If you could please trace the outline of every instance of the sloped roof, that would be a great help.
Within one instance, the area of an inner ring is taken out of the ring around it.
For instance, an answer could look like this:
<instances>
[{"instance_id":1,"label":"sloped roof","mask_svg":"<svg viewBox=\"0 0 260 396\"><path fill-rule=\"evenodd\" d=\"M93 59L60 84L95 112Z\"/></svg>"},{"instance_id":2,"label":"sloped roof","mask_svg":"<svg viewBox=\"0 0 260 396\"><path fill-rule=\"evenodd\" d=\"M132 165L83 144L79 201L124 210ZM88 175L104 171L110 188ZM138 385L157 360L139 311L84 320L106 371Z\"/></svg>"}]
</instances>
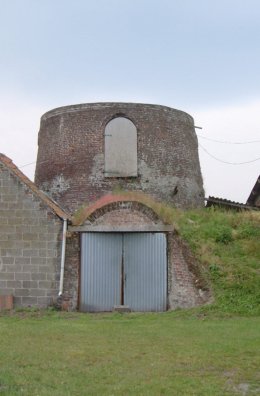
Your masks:
<instances>
[{"instance_id":1,"label":"sloped roof","mask_svg":"<svg viewBox=\"0 0 260 396\"><path fill-rule=\"evenodd\" d=\"M205 198L206 203L207 201L206 207L217 206L229 209L234 209L239 210L243 209L248 210L258 210L258 208L253 206L250 206L248 203L246 204L241 203L225 199L211 196L207 197L209 198Z\"/></svg>"},{"instance_id":2,"label":"sloped roof","mask_svg":"<svg viewBox=\"0 0 260 396\"><path fill-rule=\"evenodd\" d=\"M247 204L250 205L254 206L256 205L256 201L260 196L260 175L259 175L257 180L247 200Z\"/></svg>"},{"instance_id":3,"label":"sloped roof","mask_svg":"<svg viewBox=\"0 0 260 396\"><path fill-rule=\"evenodd\" d=\"M63 219L70 219L70 215L68 214L62 209L49 197L43 192L37 188L37 186L25 175L24 175L12 161L12 160L5 155L1 153L0 154L0 162L15 176L20 180L20 182L24 184L30 191L38 198L59 217Z\"/></svg>"}]
</instances>

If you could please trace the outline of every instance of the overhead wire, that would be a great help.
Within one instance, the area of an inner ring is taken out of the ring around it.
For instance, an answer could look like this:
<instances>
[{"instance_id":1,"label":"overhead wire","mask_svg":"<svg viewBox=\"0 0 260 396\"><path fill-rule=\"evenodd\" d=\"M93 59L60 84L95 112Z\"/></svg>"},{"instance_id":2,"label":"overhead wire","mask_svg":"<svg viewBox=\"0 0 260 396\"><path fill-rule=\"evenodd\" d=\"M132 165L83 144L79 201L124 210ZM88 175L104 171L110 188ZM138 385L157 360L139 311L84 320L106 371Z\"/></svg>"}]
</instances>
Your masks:
<instances>
[{"instance_id":1,"label":"overhead wire","mask_svg":"<svg viewBox=\"0 0 260 396\"><path fill-rule=\"evenodd\" d=\"M209 156L215 160L222 163L230 165L242 165L256 162L260 160L260 157L256 158L252 160L239 162L232 162L223 160L210 153L204 146L199 143L199 145L204 152ZM203 139L217 143L225 144L238 145L251 144L260 143L260 140L246 141L242 142L235 141L237 142L225 141L219 140L206 137L199 134L197 134L198 137L202 139Z\"/></svg>"},{"instance_id":2,"label":"overhead wire","mask_svg":"<svg viewBox=\"0 0 260 396\"><path fill-rule=\"evenodd\" d=\"M224 141L210 138L203 136L199 134L197 134L198 137L206 140L215 142L225 144L231 144L240 145L247 144L260 143L260 140L246 141L242 142L238 142Z\"/></svg>"},{"instance_id":3,"label":"overhead wire","mask_svg":"<svg viewBox=\"0 0 260 396\"><path fill-rule=\"evenodd\" d=\"M19 166L19 169L25 167L36 163L36 161L31 162L26 164L22 164L24 165ZM45 160L44 162L46 162Z\"/></svg>"},{"instance_id":4,"label":"overhead wire","mask_svg":"<svg viewBox=\"0 0 260 396\"><path fill-rule=\"evenodd\" d=\"M223 160L210 153L204 146L199 143L199 147L209 156L215 160L222 163L230 165L242 165L256 162L260 160L260 157L256 158L252 160L240 162L232 162ZM224 144L232 144L239 145L256 143L260 143L260 140L249 141L239 142L235 142L225 141L214 139L208 138L197 134L198 137L206 140ZM19 167L19 168L23 168L28 166L31 165L36 164L36 161L32 161L34 162L27 163L20 166ZM47 160L48 161L43 161L38 164L40 165L49 161ZM81 162L76 162L79 163Z\"/></svg>"},{"instance_id":5,"label":"overhead wire","mask_svg":"<svg viewBox=\"0 0 260 396\"><path fill-rule=\"evenodd\" d=\"M210 153L206 148L199 143L199 147L209 156L215 160L222 163L230 165L242 165L256 162L260 160L260 157L256 158L252 160L240 162L232 162L223 160ZM21 165L23 166L19 166L19 168L23 168L30 165L36 164L36 161ZM49 161L43 161L38 164L40 165L47 162ZM84 161L78 161L77 164ZM67 167L63 167L64 170ZM69 167L71 165L70 163ZM75 165L75 162L74 163Z\"/></svg>"},{"instance_id":6,"label":"overhead wire","mask_svg":"<svg viewBox=\"0 0 260 396\"><path fill-rule=\"evenodd\" d=\"M231 162L223 160L217 157L212 154L204 147L200 144L199 143L199 147L205 152L212 158L219 162L226 164L233 165L242 165L251 163L256 162L260 160L260 157L254 159L249 161L237 162Z\"/></svg>"}]
</instances>

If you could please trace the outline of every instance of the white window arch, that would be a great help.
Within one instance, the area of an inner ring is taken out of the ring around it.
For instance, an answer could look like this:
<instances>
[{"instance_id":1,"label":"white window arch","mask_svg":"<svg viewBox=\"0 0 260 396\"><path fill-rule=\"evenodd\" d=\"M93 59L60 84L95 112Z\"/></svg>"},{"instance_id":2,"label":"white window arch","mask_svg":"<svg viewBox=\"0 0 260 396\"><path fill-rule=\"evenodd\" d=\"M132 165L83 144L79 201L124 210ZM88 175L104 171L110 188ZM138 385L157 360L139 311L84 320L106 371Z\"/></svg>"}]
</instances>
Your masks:
<instances>
[{"instance_id":1,"label":"white window arch","mask_svg":"<svg viewBox=\"0 0 260 396\"><path fill-rule=\"evenodd\" d=\"M107 124L105 130L105 177L122 177L137 176L137 130L132 121L124 117L116 117Z\"/></svg>"}]
</instances>

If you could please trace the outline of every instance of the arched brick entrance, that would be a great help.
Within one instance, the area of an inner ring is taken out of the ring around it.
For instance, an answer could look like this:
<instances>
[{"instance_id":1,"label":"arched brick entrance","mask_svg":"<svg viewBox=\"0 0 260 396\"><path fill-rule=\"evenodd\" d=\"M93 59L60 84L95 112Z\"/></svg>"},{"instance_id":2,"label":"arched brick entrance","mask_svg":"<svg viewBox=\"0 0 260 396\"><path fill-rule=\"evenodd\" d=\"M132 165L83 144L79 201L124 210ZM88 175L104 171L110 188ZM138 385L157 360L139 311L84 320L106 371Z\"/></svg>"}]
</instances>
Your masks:
<instances>
[{"instance_id":1,"label":"arched brick entrance","mask_svg":"<svg viewBox=\"0 0 260 396\"><path fill-rule=\"evenodd\" d=\"M205 302L209 295L202 288L196 265L196 261L186 246L174 230L173 226L166 223L161 217L156 203L152 199L141 194L121 194L119 195L108 195L99 200L94 204L81 209L74 217L73 225L69 227L70 235L67 242L68 247L65 270L64 298L73 309L77 307L84 311L109 310L113 309L114 305L128 303L130 309L134 310L147 311L192 307ZM126 256L130 252L131 259L126 264L126 272L132 268L132 273L128 273L128 279L132 286L132 295L136 294L141 304L131 306L132 300L125 300L125 286L122 282L122 277L126 274L122 270L122 252L126 245ZM115 256L117 268L113 274L112 266L107 275L98 279L98 274L105 274L106 262L113 261ZM133 289L140 279L148 280L151 272L157 282L138 286L139 290ZM88 293L94 283L91 293L100 296L95 308L90 303ZM112 296L114 291L117 296L116 300L105 307L102 302ZM95 248L97 252L96 258L88 251ZM106 253L114 243L111 253ZM155 301L149 305L147 301L152 301L155 295ZM84 260L92 264L83 264ZM113 282L117 282L117 287L113 286ZM107 286L109 292L103 292ZM141 291L145 289L146 297ZM156 299L157 291L160 297ZM166 264L161 266L165 259ZM158 252L159 256L154 260Z\"/></svg>"}]
</instances>

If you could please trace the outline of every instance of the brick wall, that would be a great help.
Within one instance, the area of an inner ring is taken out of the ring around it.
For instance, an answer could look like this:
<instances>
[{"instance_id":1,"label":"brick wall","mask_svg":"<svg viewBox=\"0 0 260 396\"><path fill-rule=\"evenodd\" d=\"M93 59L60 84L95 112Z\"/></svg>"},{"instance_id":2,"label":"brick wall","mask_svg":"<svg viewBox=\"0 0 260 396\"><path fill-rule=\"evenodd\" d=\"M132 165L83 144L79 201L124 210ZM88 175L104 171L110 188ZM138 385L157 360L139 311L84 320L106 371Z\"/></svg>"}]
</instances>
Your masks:
<instances>
[{"instance_id":1,"label":"brick wall","mask_svg":"<svg viewBox=\"0 0 260 396\"><path fill-rule=\"evenodd\" d=\"M64 277L63 294L59 301L59 306L64 310L78 310L79 295L80 273L80 233L73 233L68 232L67 235L66 249L65 264Z\"/></svg>"},{"instance_id":2,"label":"brick wall","mask_svg":"<svg viewBox=\"0 0 260 396\"><path fill-rule=\"evenodd\" d=\"M52 303L57 297L58 293L58 287L60 263L62 221L25 185L4 166L0 162L0 295L7 295L12 294L14 297L14 306L30 306L45 307Z\"/></svg>"},{"instance_id":3,"label":"brick wall","mask_svg":"<svg viewBox=\"0 0 260 396\"><path fill-rule=\"evenodd\" d=\"M209 300L210 294L203 280L198 263L193 256L190 250L175 232L169 232L167 235L167 258L168 290L168 309L187 308L203 304ZM134 225L136 226L164 224L151 209L140 203L130 202L117 202L108 204L92 213L84 224L96 226L104 225L113 227L124 225ZM80 277L80 238L78 233L68 233L66 253L66 261L64 283L64 292L61 305L66 309L76 309L78 306L80 290L79 291Z\"/></svg>"},{"instance_id":4,"label":"brick wall","mask_svg":"<svg viewBox=\"0 0 260 396\"><path fill-rule=\"evenodd\" d=\"M82 205L90 204L119 187L127 191L142 191L158 200L168 202L180 208L204 206L204 194L198 154L198 145L192 117L183 112L163 106L125 103L98 103L71 106L55 109L42 116L38 140L39 145L35 181L40 188L48 193L63 207L72 213ZM123 116L128 118L136 125L137 132L138 177L117 178L105 177L104 148L104 132L106 123L116 116Z\"/></svg>"},{"instance_id":5,"label":"brick wall","mask_svg":"<svg viewBox=\"0 0 260 396\"><path fill-rule=\"evenodd\" d=\"M167 238L168 248L168 305L169 309L184 308L190 308L207 302L210 298L210 292L203 278L199 264L192 254L188 247L176 233L169 233Z\"/></svg>"}]
</instances>

